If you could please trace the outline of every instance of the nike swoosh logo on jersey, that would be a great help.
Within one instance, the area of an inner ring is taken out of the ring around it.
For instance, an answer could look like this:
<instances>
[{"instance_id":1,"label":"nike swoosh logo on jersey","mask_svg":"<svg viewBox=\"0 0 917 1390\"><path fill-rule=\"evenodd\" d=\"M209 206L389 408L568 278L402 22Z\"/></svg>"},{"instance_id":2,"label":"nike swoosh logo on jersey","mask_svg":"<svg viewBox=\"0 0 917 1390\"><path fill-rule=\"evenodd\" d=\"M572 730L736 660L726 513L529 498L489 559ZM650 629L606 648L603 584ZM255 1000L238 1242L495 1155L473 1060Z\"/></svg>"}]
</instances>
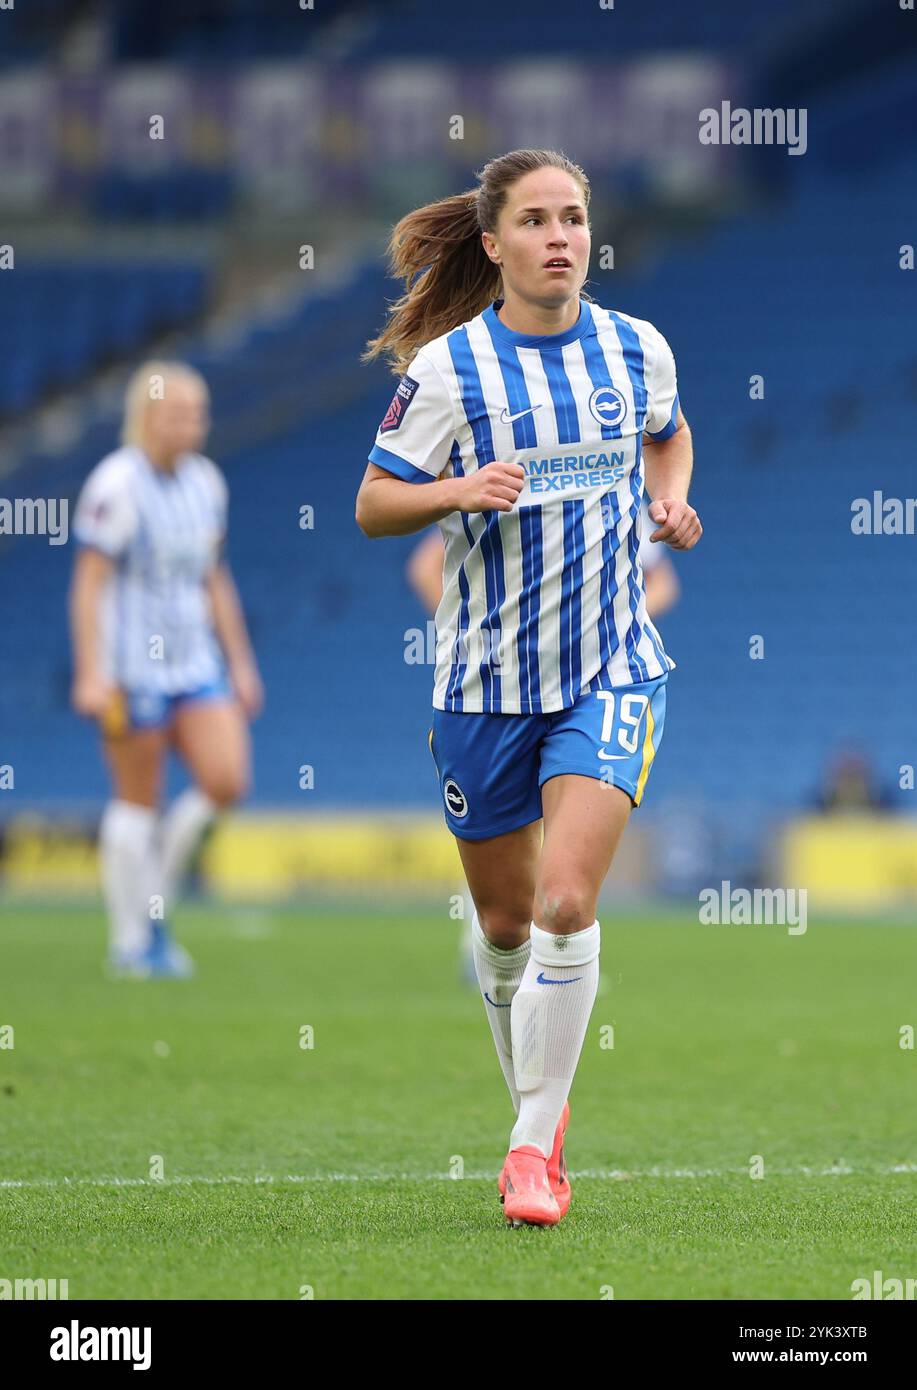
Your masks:
<instances>
[{"instance_id":1,"label":"nike swoosh logo on jersey","mask_svg":"<svg viewBox=\"0 0 917 1390\"><path fill-rule=\"evenodd\" d=\"M502 423L511 423L540 408L542 403L540 403L513 414L508 414L508 408L503 408L500 418Z\"/></svg>"},{"instance_id":2,"label":"nike swoosh logo on jersey","mask_svg":"<svg viewBox=\"0 0 917 1390\"><path fill-rule=\"evenodd\" d=\"M627 758L633 756L629 754L617 755L610 755L605 752L604 747L600 747L598 751L598 758L604 760L618 760Z\"/></svg>"}]
</instances>

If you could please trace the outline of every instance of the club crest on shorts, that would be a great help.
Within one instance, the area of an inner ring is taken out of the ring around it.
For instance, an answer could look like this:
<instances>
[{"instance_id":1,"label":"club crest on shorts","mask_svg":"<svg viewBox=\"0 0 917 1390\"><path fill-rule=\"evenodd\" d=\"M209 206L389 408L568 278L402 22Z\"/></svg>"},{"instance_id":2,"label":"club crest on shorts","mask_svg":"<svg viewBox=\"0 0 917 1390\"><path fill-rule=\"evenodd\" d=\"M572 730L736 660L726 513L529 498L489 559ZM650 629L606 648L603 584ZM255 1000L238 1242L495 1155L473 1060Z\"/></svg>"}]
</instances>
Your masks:
<instances>
[{"instance_id":1,"label":"club crest on shorts","mask_svg":"<svg viewBox=\"0 0 917 1390\"><path fill-rule=\"evenodd\" d=\"M399 383L394 396L381 424L379 433L386 433L399 427L404 415L414 396L419 386L419 382L404 373Z\"/></svg>"},{"instance_id":2,"label":"club crest on shorts","mask_svg":"<svg viewBox=\"0 0 917 1390\"><path fill-rule=\"evenodd\" d=\"M467 798L453 778L447 778L443 785L443 795L447 809L454 819L462 819L467 815L469 808Z\"/></svg>"}]
</instances>

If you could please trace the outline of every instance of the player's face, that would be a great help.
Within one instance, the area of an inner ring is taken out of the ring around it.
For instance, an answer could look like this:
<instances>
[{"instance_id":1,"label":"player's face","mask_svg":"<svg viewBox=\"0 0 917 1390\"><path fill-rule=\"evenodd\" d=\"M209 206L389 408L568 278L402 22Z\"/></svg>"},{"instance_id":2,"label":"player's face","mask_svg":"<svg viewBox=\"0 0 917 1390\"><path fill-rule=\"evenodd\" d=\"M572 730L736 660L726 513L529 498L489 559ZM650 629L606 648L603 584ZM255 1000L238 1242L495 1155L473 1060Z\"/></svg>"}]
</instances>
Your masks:
<instances>
[{"instance_id":1,"label":"player's face","mask_svg":"<svg viewBox=\"0 0 917 1390\"><path fill-rule=\"evenodd\" d=\"M507 201L501 212L496 233L484 242L491 256L500 263L504 285L523 299L545 305L558 305L576 296L587 276L591 242L591 237L582 188L576 179L558 168L544 168L525 174L509 189ZM567 267L552 266L548 263L558 259L566 260Z\"/></svg>"},{"instance_id":2,"label":"player's face","mask_svg":"<svg viewBox=\"0 0 917 1390\"><path fill-rule=\"evenodd\" d=\"M151 403L147 421L148 435L157 448L167 454L198 451L202 446L209 428L209 397L203 386L194 379L176 375L166 380L162 399Z\"/></svg>"}]
</instances>

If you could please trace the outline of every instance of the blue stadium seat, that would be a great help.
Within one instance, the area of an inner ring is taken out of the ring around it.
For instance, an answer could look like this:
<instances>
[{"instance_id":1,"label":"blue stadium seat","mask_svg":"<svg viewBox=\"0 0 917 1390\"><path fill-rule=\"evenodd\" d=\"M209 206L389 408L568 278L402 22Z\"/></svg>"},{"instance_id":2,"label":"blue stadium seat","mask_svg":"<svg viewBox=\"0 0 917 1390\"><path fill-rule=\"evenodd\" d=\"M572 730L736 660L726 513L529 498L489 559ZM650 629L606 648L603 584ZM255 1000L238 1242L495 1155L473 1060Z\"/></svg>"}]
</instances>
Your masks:
<instances>
[{"instance_id":1,"label":"blue stadium seat","mask_svg":"<svg viewBox=\"0 0 917 1390\"><path fill-rule=\"evenodd\" d=\"M655 321L676 350L684 408L694 430L697 462L693 497L707 530L696 552L676 559L684 598L660 624L675 661L664 750L653 773L654 804L700 800L768 816L810 804L828 760L846 740L862 745L889 786L917 746L913 703L917 666L912 630L913 538L852 535L850 502L877 486L896 496L914 495L911 451L917 405L917 358L911 332L917 278L897 269L895 251L901 228L917 226L917 188L910 165L876 169L865 199L858 183L814 178L764 218L737 217L685 252L661 256L637 275L596 272L598 301ZM414 539L368 542L353 523L353 501L374 434L395 382L381 366L358 367L359 354L397 288L370 264L333 298L309 300L275 323L255 322L234 348L191 342L186 355L203 365L215 399L213 452L226 471L232 494L230 549L268 689L268 707L255 728L257 802L313 809L359 805L429 806L435 802L426 738L432 670L404 662L405 633L427 621L404 582L403 566ZM11 676L0 688L0 725L20 729L29 797L99 800L106 791L94 739L68 711L65 600L68 552L24 539L0 552L8 571L0 591L0 659ZM171 280L156 268L130 267L130 284L112 280L123 332L200 304L206 281L195 267ZM73 495L89 468L116 440L110 419L65 460L49 460L31 477L57 495ZM0 333L42 355L51 350L23 307L41 301L49 314L64 292L59 274L42 297L31 288ZM27 373L2 376L0 402L35 388ZM297 768L307 761L316 767L316 791L298 791ZM765 376L764 400L749 399L750 374ZM315 510L314 531L298 527L303 503ZM764 660L750 659L749 640L764 637Z\"/></svg>"},{"instance_id":2,"label":"blue stadium seat","mask_svg":"<svg viewBox=\"0 0 917 1390\"><path fill-rule=\"evenodd\" d=\"M203 267L193 262L137 262L73 263L28 263L0 277L0 346L6 366L0 376L0 417L12 416L34 405L45 393L75 385L98 366L139 348L153 332L192 323L206 304L209 277Z\"/></svg>"}]
</instances>

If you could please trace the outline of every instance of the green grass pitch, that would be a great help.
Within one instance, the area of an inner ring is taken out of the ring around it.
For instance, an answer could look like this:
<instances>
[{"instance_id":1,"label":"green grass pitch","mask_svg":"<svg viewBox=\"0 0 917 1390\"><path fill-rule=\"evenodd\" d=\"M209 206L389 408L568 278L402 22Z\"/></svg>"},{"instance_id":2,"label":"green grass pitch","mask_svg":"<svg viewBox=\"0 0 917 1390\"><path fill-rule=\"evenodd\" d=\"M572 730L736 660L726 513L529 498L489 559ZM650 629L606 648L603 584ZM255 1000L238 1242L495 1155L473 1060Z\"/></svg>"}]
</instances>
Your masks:
<instances>
[{"instance_id":1,"label":"green grass pitch","mask_svg":"<svg viewBox=\"0 0 917 1390\"><path fill-rule=\"evenodd\" d=\"M68 1278L70 1298L233 1298L458 1299L637 1299L850 1298L854 1278L917 1274L915 1222L917 1053L899 1046L900 1028L917 1022L917 931L897 924L811 923L802 937L775 926L701 926L695 916L603 917L602 981L573 1094L567 1152L574 1190L571 1212L557 1230L507 1229L495 1190L513 1116L479 997L458 981L456 924L428 913L185 910L177 929L200 965L193 982L111 982L101 972L104 930L99 912L7 909L0 918L0 1025L14 1025L14 1048L0 1049L0 1278ZM749 1176L753 1155L763 1158L763 1178ZM303 1025L314 1030L312 1048L300 1046ZM157 1155L164 1177L150 1178Z\"/></svg>"}]
</instances>

